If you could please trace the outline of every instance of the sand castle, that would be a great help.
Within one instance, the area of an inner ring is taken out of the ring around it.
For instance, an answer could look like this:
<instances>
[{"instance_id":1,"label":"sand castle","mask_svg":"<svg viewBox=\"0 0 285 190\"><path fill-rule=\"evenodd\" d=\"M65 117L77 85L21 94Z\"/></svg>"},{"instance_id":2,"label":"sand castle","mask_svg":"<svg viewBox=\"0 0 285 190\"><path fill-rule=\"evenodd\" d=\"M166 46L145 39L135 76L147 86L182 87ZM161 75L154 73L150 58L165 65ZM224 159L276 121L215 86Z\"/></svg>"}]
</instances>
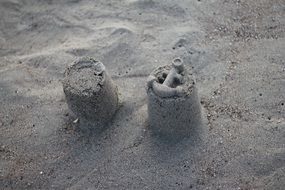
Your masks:
<instances>
[{"instance_id":1,"label":"sand castle","mask_svg":"<svg viewBox=\"0 0 285 190\"><path fill-rule=\"evenodd\" d=\"M67 69L65 73L65 77L63 81L63 87L67 102L69 107L73 112L81 120L91 122L96 125L103 125L109 122L112 118L118 107L118 91L116 86L111 79L105 69L105 67L102 63L91 58L85 58L80 60Z\"/></svg>"},{"instance_id":2,"label":"sand castle","mask_svg":"<svg viewBox=\"0 0 285 190\"><path fill-rule=\"evenodd\" d=\"M152 130L156 133L165 135L186 136L190 135L191 127L198 125L200 121L201 116L201 112L200 103L197 92L197 89L195 85L195 81L191 73L187 71L184 67L183 61L179 58L177 58L172 61L172 66L169 65L158 68L152 72L148 79L147 84L148 106L148 116L149 124Z\"/></svg>"},{"instance_id":3,"label":"sand castle","mask_svg":"<svg viewBox=\"0 0 285 190\"><path fill-rule=\"evenodd\" d=\"M179 57L172 61L172 65L160 67L153 71L148 78L147 83L148 107L148 118L151 129L156 133L165 135L186 136L191 133L191 129L199 124L201 116L201 109L194 78L190 72L185 68L183 62ZM82 120L97 125L103 125L110 121L118 108L118 91L112 80L108 75L103 64L91 58L86 58L80 60L66 70L63 82L63 87L69 108Z\"/></svg>"}]
</instances>

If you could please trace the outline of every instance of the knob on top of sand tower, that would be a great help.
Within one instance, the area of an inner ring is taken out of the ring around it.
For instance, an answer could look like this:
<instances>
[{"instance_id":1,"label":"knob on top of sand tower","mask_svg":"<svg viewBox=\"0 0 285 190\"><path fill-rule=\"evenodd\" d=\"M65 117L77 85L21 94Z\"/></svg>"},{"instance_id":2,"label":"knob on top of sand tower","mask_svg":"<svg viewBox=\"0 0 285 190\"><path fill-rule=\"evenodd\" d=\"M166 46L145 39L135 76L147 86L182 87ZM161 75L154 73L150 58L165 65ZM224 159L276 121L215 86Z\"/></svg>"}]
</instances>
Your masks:
<instances>
[{"instance_id":1,"label":"knob on top of sand tower","mask_svg":"<svg viewBox=\"0 0 285 190\"><path fill-rule=\"evenodd\" d=\"M111 79L106 71L105 67L102 63L91 58L83 58L76 62L66 70L65 75L63 82L63 88L69 108L73 111L73 113L77 116L82 120L91 122L98 125L105 124L110 121L112 117L117 109L118 105L118 91L116 86Z\"/></svg>"},{"instance_id":2,"label":"knob on top of sand tower","mask_svg":"<svg viewBox=\"0 0 285 190\"><path fill-rule=\"evenodd\" d=\"M175 68L176 69L178 73L180 73L184 71L184 65L182 60L180 59L182 58L175 58L174 60L173 58L172 64L173 68Z\"/></svg>"},{"instance_id":3,"label":"knob on top of sand tower","mask_svg":"<svg viewBox=\"0 0 285 190\"><path fill-rule=\"evenodd\" d=\"M151 90L152 91L157 95L163 98L180 97L187 96L187 95L193 87L194 81L193 77L188 77L190 76L184 66L182 59L178 58L177 58L172 61L172 65L171 66L169 65L162 67L157 68L156 70L151 73L147 80L147 91Z\"/></svg>"}]
</instances>

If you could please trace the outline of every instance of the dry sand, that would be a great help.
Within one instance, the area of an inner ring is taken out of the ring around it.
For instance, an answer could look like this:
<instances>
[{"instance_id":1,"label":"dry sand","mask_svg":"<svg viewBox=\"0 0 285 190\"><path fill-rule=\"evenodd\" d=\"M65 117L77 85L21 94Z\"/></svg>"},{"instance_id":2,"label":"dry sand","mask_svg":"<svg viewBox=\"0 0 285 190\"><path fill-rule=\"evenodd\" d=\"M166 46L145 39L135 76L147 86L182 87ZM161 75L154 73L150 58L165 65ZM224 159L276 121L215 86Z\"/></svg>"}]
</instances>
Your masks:
<instances>
[{"instance_id":1,"label":"dry sand","mask_svg":"<svg viewBox=\"0 0 285 190\"><path fill-rule=\"evenodd\" d=\"M0 189L250 189L285 189L285 73L285 0L163 0L93 0L0 0L0 7ZM148 130L145 86L147 77L152 70L161 65L170 64L172 59L178 56L182 57L185 63L193 68L205 118L207 133L199 138L184 139L180 141L171 141L158 138ZM121 102L121 106L110 126L102 132L78 130L75 118L68 110L61 83L65 68L83 56L90 56L102 61L119 87Z\"/></svg>"}]
</instances>

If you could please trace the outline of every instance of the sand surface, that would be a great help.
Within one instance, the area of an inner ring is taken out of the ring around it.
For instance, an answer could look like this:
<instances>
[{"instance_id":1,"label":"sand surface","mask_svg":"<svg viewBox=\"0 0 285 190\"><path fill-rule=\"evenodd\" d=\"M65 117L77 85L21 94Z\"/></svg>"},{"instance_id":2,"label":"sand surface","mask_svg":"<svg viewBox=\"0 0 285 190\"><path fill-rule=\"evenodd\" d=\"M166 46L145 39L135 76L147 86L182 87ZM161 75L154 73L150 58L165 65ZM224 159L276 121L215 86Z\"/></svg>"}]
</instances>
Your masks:
<instances>
[{"instance_id":1,"label":"sand surface","mask_svg":"<svg viewBox=\"0 0 285 190\"><path fill-rule=\"evenodd\" d=\"M0 189L269 189L284 189L285 185L285 17L285 0L120 0L0 0ZM150 72L159 66L168 64L177 56L181 57L187 65L193 68L203 109L205 123L204 128L205 133L178 141L166 140L153 135L147 125L146 79ZM100 134L96 131L78 130L78 123L74 123L75 117L68 111L61 82L65 68L83 56L91 56L103 62L107 70L119 87L121 106L110 126Z\"/></svg>"}]
</instances>

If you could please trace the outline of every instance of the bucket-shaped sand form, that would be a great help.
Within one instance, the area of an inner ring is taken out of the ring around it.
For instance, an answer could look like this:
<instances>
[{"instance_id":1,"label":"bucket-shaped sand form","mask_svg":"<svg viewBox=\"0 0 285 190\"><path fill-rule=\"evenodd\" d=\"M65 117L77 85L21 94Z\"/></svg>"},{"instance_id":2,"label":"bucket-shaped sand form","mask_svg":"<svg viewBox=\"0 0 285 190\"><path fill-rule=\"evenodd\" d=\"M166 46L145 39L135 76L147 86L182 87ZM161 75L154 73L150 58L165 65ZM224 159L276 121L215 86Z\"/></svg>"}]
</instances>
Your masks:
<instances>
[{"instance_id":1,"label":"bucket-shaped sand form","mask_svg":"<svg viewBox=\"0 0 285 190\"><path fill-rule=\"evenodd\" d=\"M153 71L149 76L147 84L148 106L148 117L149 125L153 132L159 134L168 136L179 137L189 136L193 133L196 132L201 122L201 107L194 78L190 72L185 68L181 59L178 58L173 60L172 65L160 67Z\"/></svg>"},{"instance_id":2,"label":"bucket-shaped sand form","mask_svg":"<svg viewBox=\"0 0 285 190\"><path fill-rule=\"evenodd\" d=\"M118 107L118 91L116 86L111 79L105 69L105 67L102 63L91 58L85 58L78 61L67 69L65 73L65 77L63 81L63 88L69 108L81 121L90 123L96 125L103 125L109 122L112 118L116 111Z\"/></svg>"}]
</instances>

